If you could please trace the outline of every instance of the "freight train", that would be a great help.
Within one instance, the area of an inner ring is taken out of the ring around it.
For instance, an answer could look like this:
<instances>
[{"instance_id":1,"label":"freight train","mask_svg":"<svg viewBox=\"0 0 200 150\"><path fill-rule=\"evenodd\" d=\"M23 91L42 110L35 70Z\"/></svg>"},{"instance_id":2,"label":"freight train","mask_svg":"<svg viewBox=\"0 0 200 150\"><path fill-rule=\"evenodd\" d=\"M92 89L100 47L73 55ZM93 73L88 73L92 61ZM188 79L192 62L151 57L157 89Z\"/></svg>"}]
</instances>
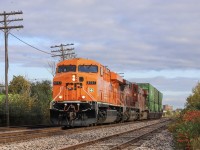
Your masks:
<instances>
[{"instance_id":1,"label":"freight train","mask_svg":"<svg viewBox=\"0 0 200 150\"><path fill-rule=\"evenodd\" d=\"M124 79L118 74L110 70L105 66L93 60L86 59L80 58L72 58L74 59L66 60L62 61L57 64L56 74L53 80L53 99L50 104L50 118L52 123L55 124L65 126L87 126L99 124L114 123L137 120L149 119L156 118L160 118L162 115L162 93L150 84L148 83L136 83L130 82Z\"/></svg>"}]
</instances>

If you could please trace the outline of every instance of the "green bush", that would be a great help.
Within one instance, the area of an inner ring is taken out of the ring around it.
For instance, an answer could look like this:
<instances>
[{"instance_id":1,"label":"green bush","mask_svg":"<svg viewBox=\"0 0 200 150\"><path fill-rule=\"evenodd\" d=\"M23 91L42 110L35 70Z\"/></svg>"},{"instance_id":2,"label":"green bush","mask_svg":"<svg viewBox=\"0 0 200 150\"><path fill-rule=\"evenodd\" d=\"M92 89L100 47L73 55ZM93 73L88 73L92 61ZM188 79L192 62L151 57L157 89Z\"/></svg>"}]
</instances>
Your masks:
<instances>
[{"instance_id":1,"label":"green bush","mask_svg":"<svg viewBox=\"0 0 200 150\"><path fill-rule=\"evenodd\" d=\"M0 97L0 126L4 126L6 121L6 117L5 119L6 116L5 115L5 95L1 94Z\"/></svg>"},{"instance_id":2,"label":"green bush","mask_svg":"<svg viewBox=\"0 0 200 150\"><path fill-rule=\"evenodd\" d=\"M9 108L10 124L11 126L22 125L44 124L50 123L49 122L49 104L52 98L51 83L50 81L44 81L33 83L31 83L21 76L14 76L13 80L10 82L9 87L9 93L10 93L8 98L9 102ZM0 95L0 126L2 126L6 124L5 103L5 95Z\"/></svg>"},{"instance_id":3,"label":"green bush","mask_svg":"<svg viewBox=\"0 0 200 150\"><path fill-rule=\"evenodd\" d=\"M187 150L193 149L195 150L199 148L200 146L200 83L198 83L196 87L192 90L193 93L187 98L186 103L186 107L182 112L179 117L178 116L176 122L172 123L169 127L169 131L170 131L173 133L176 144L177 149L189 149Z\"/></svg>"}]
</instances>

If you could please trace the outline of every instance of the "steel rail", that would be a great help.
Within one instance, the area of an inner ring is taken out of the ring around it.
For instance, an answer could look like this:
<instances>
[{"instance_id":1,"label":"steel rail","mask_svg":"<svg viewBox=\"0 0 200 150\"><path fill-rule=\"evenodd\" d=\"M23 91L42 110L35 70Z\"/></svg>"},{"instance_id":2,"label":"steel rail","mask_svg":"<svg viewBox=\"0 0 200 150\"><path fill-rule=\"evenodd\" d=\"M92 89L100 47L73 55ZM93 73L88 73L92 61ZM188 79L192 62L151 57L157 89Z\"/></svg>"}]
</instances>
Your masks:
<instances>
[{"instance_id":1,"label":"steel rail","mask_svg":"<svg viewBox=\"0 0 200 150\"><path fill-rule=\"evenodd\" d=\"M90 130L94 130L104 128L116 127L115 126L131 124L135 123L141 123L141 121L135 121L133 122L127 122L115 124L102 125L87 127L71 128L64 130L60 128L62 127L57 127L49 128L51 127L45 128L41 128L43 129L38 128L36 129L20 130L16 130L0 132L0 143L4 143L19 142L25 140L29 140L35 138L39 138L51 136L57 135L61 135L75 133ZM142 121L144 122L148 121L146 120Z\"/></svg>"},{"instance_id":2,"label":"steel rail","mask_svg":"<svg viewBox=\"0 0 200 150\"><path fill-rule=\"evenodd\" d=\"M151 128L150 126L150 130L146 131L140 131L143 132L142 134L134 137L128 137L128 140L122 143L111 148L110 150L116 150L123 149L127 147L132 145L133 143L137 142L141 139L159 130L163 128L165 128L166 124L165 123L163 124L159 124L161 125Z\"/></svg>"},{"instance_id":3,"label":"steel rail","mask_svg":"<svg viewBox=\"0 0 200 150\"><path fill-rule=\"evenodd\" d=\"M123 135L127 134L131 132L135 132L139 130L143 130L144 128L144 130L148 128L152 128L152 132L151 130L152 133L155 129L154 127L155 125L157 130L158 126L156 126L156 124L163 125L161 124L162 122L165 123L170 120L164 120L164 121L157 123L152 124L150 125L146 125L142 127L134 129L119 133L115 134L100 138L90 141L83 142L75 145L64 147L66 148L62 148L59 150L71 150L80 149L84 147L86 148L88 146L94 145L94 144L108 140L109 140L113 138L119 137ZM122 145L112 145L114 146L110 149L114 148L112 149L120 149L120 148L125 146L132 141L129 141L129 142L125 144L124 142ZM143 136L147 134L146 132ZM135 136L134 138L136 138ZM138 136L137 138L139 138Z\"/></svg>"}]
</instances>

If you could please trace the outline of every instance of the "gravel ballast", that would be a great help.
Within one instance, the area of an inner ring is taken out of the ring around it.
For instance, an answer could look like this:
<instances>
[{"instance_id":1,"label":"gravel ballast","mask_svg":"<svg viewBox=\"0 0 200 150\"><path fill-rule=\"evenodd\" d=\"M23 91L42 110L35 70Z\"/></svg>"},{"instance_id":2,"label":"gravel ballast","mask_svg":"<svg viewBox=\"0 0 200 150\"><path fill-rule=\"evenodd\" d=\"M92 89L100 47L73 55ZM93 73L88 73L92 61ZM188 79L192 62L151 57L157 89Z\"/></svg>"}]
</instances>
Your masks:
<instances>
[{"instance_id":1,"label":"gravel ballast","mask_svg":"<svg viewBox=\"0 0 200 150\"><path fill-rule=\"evenodd\" d=\"M130 130L131 129L135 129L143 126L148 125L159 122L159 120L153 120L155 121L150 121L146 122L136 123L118 126L116 127L111 127L98 129L86 131L83 131L79 133L70 134L62 135L57 135L49 137L41 138L37 139L33 139L29 141L24 141L15 143L5 144L1 144L0 147L1 150L28 150L57 150L68 146L77 144L79 143L88 141L104 137L108 135L112 135L118 133ZM158 142L158 139L166 140L169 136L170 135L164 136L162 133L159 137L155 137L158 138L154 140L155 144L152 145L156 145L157 142L158 143L163 144L162 142ZM149 147L147 142L146 145L142 145L142 147L141 148L146 146L146 147L150 148L151 142L150 143ZM137 149L140 150L142 149Z\"/></svg>"},{"instance_id":2,"label":"gravel ballast","mask_svg":"<svg viewBox=\"0 0 200 150\"><path fill-rule=\"evenodd\" d=\"M151 139L146 141L139 147L134 149L135 150L172 150L174 149L173 138L172 134L167 130L165 130L160 133L154 135ZM130 149L128 148L127 150L131 150L131 147Z\"/></svg>"}]
</instances>

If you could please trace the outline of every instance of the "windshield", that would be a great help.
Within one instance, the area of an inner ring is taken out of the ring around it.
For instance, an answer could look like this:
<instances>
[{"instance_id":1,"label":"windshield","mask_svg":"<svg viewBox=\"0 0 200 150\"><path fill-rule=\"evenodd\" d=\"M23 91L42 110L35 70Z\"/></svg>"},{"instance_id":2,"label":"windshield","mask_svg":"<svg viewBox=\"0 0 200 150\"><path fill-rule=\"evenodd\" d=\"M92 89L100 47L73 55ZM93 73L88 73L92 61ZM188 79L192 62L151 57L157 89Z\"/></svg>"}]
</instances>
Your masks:
<instances>
[{"instance_id":1,"label":"windshield","mask_svg":"<svg viewBox=\"0 0 200 150\"><path fill-rule=\"evenodd\" d=\"M79 65L78 67L78 71L81 72L88 72L97 73L98 71L98 66L94 65Z\"/></svg>"},{"instance_id":2,"label":"windshield","mask_svg":"<svg viewBox=\"0 0 200 150\"><path fill-rule=\"evenodd\" d=\"M76 72L76 66L74 65L64 65L62 66L58 66L58 73L65 72Z\"/></svg>"}]
</instances>

